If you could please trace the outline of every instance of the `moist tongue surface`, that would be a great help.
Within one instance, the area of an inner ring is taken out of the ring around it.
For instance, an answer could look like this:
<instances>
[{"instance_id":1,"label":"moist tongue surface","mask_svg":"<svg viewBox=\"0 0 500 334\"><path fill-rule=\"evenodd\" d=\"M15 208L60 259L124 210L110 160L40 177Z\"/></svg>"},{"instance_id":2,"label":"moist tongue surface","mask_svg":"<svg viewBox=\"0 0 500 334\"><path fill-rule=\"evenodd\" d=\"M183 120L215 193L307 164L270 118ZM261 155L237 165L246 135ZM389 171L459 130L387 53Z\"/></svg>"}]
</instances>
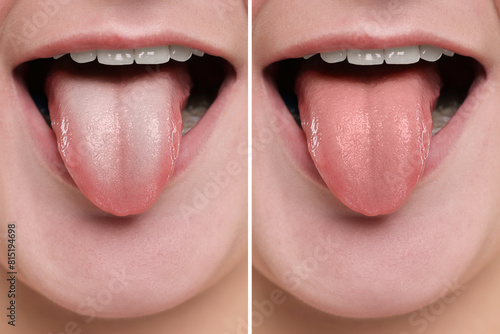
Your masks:
<instances>
[{"instance_id":1,"label":"moist tongue surface","mask_svg":"<svg viewBox=\"0 0 500 334\"><path fill-rule=\"evenodd\" d=\"M180 66L167 66L155 69L137 66L124 66L116 67L93 64L78 65L67 62L58 62L51 70L47 80L46 87L52 124L57 140L59 152L71 176L84 195L99 208L115 215L121 216L140 213L146 210L155 202L173 171L178 154L182 130L181 112L190 91L190 79L187 71Z\"/></svg>"},{"instance_id":2,"label":"moist tongue surface","mask_svg":"<svg viewBox=\"0 0 500 334\"><path fill-rule=\"evenodd\" d=\"M420 63L415 65L362 67L348 66L326 66L317 64L300 70L296 86L302 125L306 135L310 154L325 183L338 199L351 209L365 215L372 216L394 212L406 201L423 172L428 155L432 133L432 120L431 113L435 105L441 86L440 77L434 64Z\"/></svg>"}]
</instances>

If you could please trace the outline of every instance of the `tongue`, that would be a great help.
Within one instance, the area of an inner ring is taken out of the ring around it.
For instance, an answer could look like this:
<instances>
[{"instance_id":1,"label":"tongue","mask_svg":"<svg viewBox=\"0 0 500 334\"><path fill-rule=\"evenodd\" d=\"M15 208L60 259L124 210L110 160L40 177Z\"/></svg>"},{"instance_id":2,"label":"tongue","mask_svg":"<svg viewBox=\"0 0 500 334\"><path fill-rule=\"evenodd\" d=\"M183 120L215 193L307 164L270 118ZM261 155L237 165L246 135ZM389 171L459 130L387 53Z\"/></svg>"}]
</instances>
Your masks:
<instances>
[{"instance_id":1,"label":"tongue","mask_svg":"<svg viewBox=\"0 0 500 334\"><path fill-rule=\"evenodd\" d=\"M118 216L137 214L146 210L155 202L173 171L178 154L182 130L181 112L190 90L190 79L184 68L168 66L153 70L135 66L115 67L90 64L78 65L63 63L49 73L46 87L52 124L57 140L59 152L71 176L84 195L100 209Z\"/></svg>"},{"instance_id":2,"label":"tongue","mask_svg":"<svg viewBox=\"0 0 500 334\"><path fill-rule=\"evenodd\" d=\"M418 64L410 66L343 67L331 66L327 68L320 66L301 70L296 86L302 125L307 138L309 152L325 183L335 196L351 209L368 216L393 213L406 201L423 172L429 151L432 129L432 119L431 114L439 94L441 83L440 77L435 66L431 64Z\"/></svg>"}]
</instances>

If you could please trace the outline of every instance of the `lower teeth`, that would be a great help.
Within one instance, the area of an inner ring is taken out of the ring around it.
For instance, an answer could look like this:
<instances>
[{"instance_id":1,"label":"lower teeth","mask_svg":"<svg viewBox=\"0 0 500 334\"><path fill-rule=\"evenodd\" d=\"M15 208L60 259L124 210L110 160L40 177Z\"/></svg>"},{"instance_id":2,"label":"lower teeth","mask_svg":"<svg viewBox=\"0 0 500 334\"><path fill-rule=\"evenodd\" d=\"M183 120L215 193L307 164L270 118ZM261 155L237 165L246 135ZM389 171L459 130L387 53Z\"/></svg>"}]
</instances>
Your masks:
<instances>
[{"instance_id":1,"label":"lower teeth","mask_svg":"<svg viewBox=\"0 0 500 334\"><path fill-rule=\"evenodd\" d=\"M439 132L451 119L455 114L461 105L460 98L452 95L453 96L441 96L435 108L432 113L433 125L433 129L432 134L433 136Z\"/></svg>"}]
</instances>

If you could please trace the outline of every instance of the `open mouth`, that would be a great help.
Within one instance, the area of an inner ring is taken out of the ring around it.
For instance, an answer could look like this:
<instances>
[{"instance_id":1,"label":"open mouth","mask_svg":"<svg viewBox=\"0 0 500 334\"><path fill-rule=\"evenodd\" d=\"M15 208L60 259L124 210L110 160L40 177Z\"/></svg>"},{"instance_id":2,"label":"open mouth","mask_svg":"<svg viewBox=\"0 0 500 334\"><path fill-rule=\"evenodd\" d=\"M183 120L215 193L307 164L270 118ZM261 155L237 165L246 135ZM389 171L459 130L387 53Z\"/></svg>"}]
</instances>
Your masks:
<instances>
[{"instance_id":1,"label":"open mouth","mask_svg":"<svg viewBox=\"0 0 500 334\"><path fill-rule=\"evenodd\" d=\"M222 58L205 54L201 51L178 45L171 45L136 49L114 50L92 50L72 53L28 61L16 67L14 73L33 139L49 169L66 182L78 188L93 203L102 210L118 216L123 216L142 213L152 206L173 174L178 174L202 148L203 138L207 137L222 108L227 91L235 77L234 68Z\"/></svg>"},{"instance_id":2,"label":"open mouth","mask_svg":"<svg viewBox=\"0 0 500 334\"><path fill-rule=\"evenodd\" d=\"M300 160L308 159L312 161L323 182L337 198L352 210L370 216L392 213L402 206L423 176L428 174L451 149L461 132L466 120L478 104L477 96L486 77L485 71L481 64L472 58L463 56L442 48L428 45L413 46L374 50L343 50L303 56L299 59L287 59L269 65L266 69L267 74L288 110L288 126L297 126L302 130L286 132L297 138L289 142L301 143L308 148L309 155L294 154Z\"/></svg>"}]
</instances>

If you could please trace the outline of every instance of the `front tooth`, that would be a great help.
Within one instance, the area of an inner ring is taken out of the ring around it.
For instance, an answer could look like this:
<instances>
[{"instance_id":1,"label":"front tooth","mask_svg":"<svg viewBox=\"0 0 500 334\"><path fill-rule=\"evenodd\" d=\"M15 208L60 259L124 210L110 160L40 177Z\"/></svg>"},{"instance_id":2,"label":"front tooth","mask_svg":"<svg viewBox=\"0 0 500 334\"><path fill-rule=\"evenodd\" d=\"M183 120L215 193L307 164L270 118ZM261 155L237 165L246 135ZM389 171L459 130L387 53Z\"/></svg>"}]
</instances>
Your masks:
<instances>
[{"instance_id":1,"label":"front tooth","mask_svg":"<svg viewBox=\"0 0 500 334\"><path fill-rule=\"evenodd\" d=\"M191 57L193 53L193 49L186 47L178 45L173 45L171 46L170 47L170 54L171 58L177 61L182 62L186 61L191 58Z\"/></svg>"},{"instance_id":2,"label":"front tooth","mask_svg":"<svg viewBox=\"0 0 500 334\"><path fill-rule=\"evenodd\" d=\"M70 55L73 60L78 63L86 63L91 62L95 60L97 56L97 51L95 50L91 51L87 51L72 53Z\"/></svg>"},{"instance_id":3,"label":"front tooth","mask_svg":"<svg viewBox=\"0 0 500 334\"><path fill-rule=\"evenodd\" d=\"M202 57L204 56L204 52L201 51L196 49L193 49L193 55L200 56L198 57Z\"/></svg>"},{"instance_id":4,"label":"front tooth","mask_svg":"<svg viewBox=\"0 0 500 334\"><path fill-rule=\"evenodd\" d=\"M314 56L316 54L311 54L309 55L303 56L303 59L307 59L306 60Z\"/></svg>"},{"instance_id":5,"label":"front tooth","mask_svg":"<svg viewBox=\"0 0 500 334\"><path fill-rule=\"evenodd\" d=\"M443 54L450 57L454 56L454 52L451 51L446 49L443 49Z\"/></svg>"},{"instance_id":6,"label":"front tooth","mask_svg":"<svg viewBox=\"0 0 500 334\"><path fill-rule=\"evenodd\" d=\"M320 55L323 60L328 63L336 63L344 61L347 57L347 53L346 50L343 50L339 51L325 53L321 53Z\"/></svg>"},{"instance_id":7,"label":"front tooth","mask_svg":"<svg viewBox=\"0 0 500 334\"><path fill-rule=\"evenodd\" d=\"M419 47L420 51L420 58L430 62L434 62L440 59L443 53L443 49L441 48L436 47L428 45L422 45Z\"/></svg>"},{"instance_id":8,"label":"front tooth","mask_svg":"<svg viewBox=\"0 0 500 334\"><path fill-rule=\"evenodd\" d=\"M151 47L138 49L134 50L134 56L136 64L162 64L168 62L170 59L170 51L168 46L160 46L158 47Z\"/></svg>"},{"instance_id":9,"label":"front tooth","mask_svg":"<svg viewBox=\"0 0 500 334\"><path fill-rule=\"evenodd\" d=\"M357 65L378 65L383 64L384 60L384 50L347 50L347 59L349 63Z\"/></svg>"},{"instance_id":10,"label":"front tooth","mask_svg":"<svg viewBox=\"0 0 500 334\"><path fill-rule=\"evenodd\" d=\"M97 56L98 62L105 65L128 65L133 64L134 60L134 50L97 50Z\"/></svg>"},{"instance_id":11,"label":"front tooth","mask_svg":"<svg viewBox=\"0 0 500 334\"><path fill-rule=\"evenodd\" d=\"M57 59L56 60L66 55L67 54L61 54L59 55L53 56L53 59Z\"/></svg>"},{"instance_id":12,"label":"front tooth","mask_svg":"<svg viewBox=\"0 0 500 334\"><path fill-rule=\"evenodd\" d=\"M420 59L420 52L418 46L409 46L407 47L400 47L388 49L384 50L385 60L387 64L412 64L417 63Z\"/></svg>"}]
</instances>

